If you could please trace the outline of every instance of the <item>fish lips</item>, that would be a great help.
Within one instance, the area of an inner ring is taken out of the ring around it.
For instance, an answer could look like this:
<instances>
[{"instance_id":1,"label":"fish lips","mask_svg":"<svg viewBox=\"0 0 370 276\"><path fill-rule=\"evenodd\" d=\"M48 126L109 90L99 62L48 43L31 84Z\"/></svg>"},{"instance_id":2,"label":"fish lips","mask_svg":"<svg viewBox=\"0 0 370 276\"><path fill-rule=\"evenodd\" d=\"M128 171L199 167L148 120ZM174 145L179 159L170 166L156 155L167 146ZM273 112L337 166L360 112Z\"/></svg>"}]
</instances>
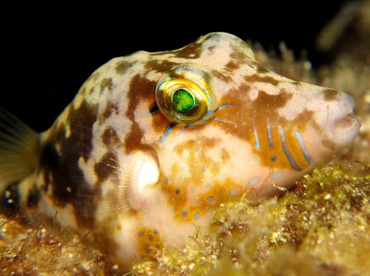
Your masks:
<instances>
[{"instance_id":1,"label":"fish lips","mask_svg":"<svg viewBox=\"0 0 370 276\"><path fill-rule=\"evenodd\" d=\"M354 112L355 105L354 102L353 97L347 94L344 94L342 101L340 101L331 115L328 122L329 138L336 144L338 148L344 147L352 142L358 134L361 126L361 123L359 119L355 117Z\"/></svg>"}]
</instances>

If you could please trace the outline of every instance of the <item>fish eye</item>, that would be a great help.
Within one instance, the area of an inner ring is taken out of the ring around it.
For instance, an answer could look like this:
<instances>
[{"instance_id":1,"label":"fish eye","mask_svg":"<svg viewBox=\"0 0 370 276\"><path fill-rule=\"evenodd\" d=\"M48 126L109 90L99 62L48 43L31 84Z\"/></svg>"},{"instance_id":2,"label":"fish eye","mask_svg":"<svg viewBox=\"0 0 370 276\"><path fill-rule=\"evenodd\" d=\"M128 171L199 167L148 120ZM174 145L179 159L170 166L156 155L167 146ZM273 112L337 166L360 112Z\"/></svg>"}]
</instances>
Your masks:
<instances>
[{"instance_id":1,"label":"fish eye","mask_svg":"<svg viewBox=\"0 0 370 276\"><path fill-rule=\"evenodd\" d=\"M167 78L159 82L156 88L156 98L157 104L162 113L166 116L173 122L186 124L195 123L202 119L208 113L210 104L209 93L201 85L189 79L178 77L174 78Z\"/></svg>"},{"instance_id":2,"label":"fish eye","mask_svg":"<svg viewBox=\"0 0 370 276\"><path fill-rule=\"evenodd\" d=\"M192 93L185 89L177 89L172 95L172 103L175 110L175 111L180 112L187 112L191 110L194 107L195 103L195 99Z\"/></svg>"}]
</instances>

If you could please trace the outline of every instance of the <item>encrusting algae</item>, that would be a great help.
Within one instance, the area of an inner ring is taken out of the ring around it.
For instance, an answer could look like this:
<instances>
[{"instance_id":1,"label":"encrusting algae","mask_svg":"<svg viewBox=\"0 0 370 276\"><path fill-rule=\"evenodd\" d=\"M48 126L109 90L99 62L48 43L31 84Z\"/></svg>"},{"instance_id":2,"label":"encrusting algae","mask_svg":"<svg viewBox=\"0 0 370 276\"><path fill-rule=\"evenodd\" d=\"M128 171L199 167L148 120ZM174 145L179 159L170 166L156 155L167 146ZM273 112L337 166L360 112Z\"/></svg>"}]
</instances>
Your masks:
<instances>
[{"instance_id":1,"label":"encrusting algae","mask_svg":"<svg viewBox=\"0 0 370 276\"><path fill-rule=\"evenodd\" d=\"M244 196L239 201L227 201L219 205L206 232L197 232L186 241L185 248L166 248L155 253L151 260L136 263L129 272L134 275L277 275L364 275L370 271L370 261L368 257L370 250L370 166L369 162L370 142L370 88L369 72L370 59L362 58L348 58L349 52L336 54L333 64L313 71L308 60L295 61L290 52L281 44L282 60L266 52L257 45L254 46L255 58L266 67L293 79L301 80L343 90L354 96L356 103L356 114L362 122L360 133L352 146L339 152L332 161L315 169L296 182L290 190L276 186L279 191L278 196L251 200ZM52 274L57 271L67 275L83 274L106 275L121 275L126 272L99 250L84 242L89 233L82 237L59 228L53 219L41 219L38 223L30 225L20 216L8 217L0 214L0 270L2 275L21 274Z\"/></svg>"},{"instance_id":2,"label":"encrusting algae","mask_svg":"<svg viewBox=\"0 0 370 276\"><path fill-rule=\"evenodd\" d=\"M311 175L307 175L299 182L294 190L278 198L264 199L257 202L243 198L240 202L224 204L217 210L207 235L194 238L183 251L170 250L159 255L158 262L139 264L133 268L133 272L144 275L151 272L155 275L226 275L260 275L275 275L277 271L282 275L346 275L351 273L362 275L370 269L370 261L367 257L370 247L370 230L368 226L370 215L370 166L357 162L335 160L325 166L315 169Z\"/></svg>"},{"instance_id":3,"label":"encrusting algae","mask_svg":"<svg viewBox=\"0 0 370 276\"><path fill-rule=\"evenodd\" d=\"M253 201L243 198L237 202L222 204L218 209L206 235L194 237L187 242L185 250L172 249L167 251L159 252L156 261L139 263L130 270L135 275L225 275L226 271L230 275L274 275L276 271L284 275L345 275L353 274L364 275L370 270L370 261L366 254L370 251L370 166L356 161L344 161L334 160L325 166L314 169L313 173L297 183L295 189L278 198L264 199ZM49 222L40 223L40 227L24 226L19 218L10 219L1 216L1 258L0 269L6 276L15 273L51 273L56 270L63 271L67 274L84 273L91 273L103 275L119 275L118 267L111 263L100 253L82 242L78 237L62 231ZM53 253L53 258L48 257Z\"/></svg>"}]
</instances>

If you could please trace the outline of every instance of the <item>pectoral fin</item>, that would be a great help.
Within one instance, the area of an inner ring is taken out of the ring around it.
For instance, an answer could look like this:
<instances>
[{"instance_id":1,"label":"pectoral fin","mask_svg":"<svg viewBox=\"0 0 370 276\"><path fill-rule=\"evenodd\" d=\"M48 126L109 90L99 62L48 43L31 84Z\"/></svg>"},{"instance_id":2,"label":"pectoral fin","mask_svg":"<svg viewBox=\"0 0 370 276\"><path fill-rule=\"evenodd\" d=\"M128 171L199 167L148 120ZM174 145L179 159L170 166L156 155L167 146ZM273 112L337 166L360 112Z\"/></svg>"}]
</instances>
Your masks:
<instances>
[{"instance_id":1,"label":"pectoral fin","mask_svg":"<svg viewBox=\"0 0 370 276\"><path fill-rule=\"evenodd\" d=\"M128 164L125 171L125 176L124 178L126 189L127 196L126 194L127 201L130 207L134 209L139 209L144 203L145 205L146 198L150 196L152 192L152 187L158 182L160 175L160 168L157 153L153 148L149 147L143 147L134 151L129 155Z\"/></svg>"}]
</instances>

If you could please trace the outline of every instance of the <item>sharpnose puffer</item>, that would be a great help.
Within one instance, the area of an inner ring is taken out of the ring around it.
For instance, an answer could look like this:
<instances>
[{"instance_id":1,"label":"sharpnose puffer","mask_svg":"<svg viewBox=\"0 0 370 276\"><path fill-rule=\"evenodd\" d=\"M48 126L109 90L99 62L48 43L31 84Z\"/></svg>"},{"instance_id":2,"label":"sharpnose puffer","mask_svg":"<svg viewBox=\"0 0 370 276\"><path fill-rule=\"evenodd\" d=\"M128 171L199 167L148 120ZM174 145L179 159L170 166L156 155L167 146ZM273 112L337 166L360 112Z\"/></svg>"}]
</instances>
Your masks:
<instances>
[{"instance_id":1,"label":"sharpnose puffer","mask_svg":"<svg viewBox=\"0 0 370 276\"><path fill-rule=\"evenodd\" d=\"M339 149L351 143L359 131L360 122L351 116L354 106L352 97L339 91L288 79L264 68L256 62L251 48L239 38L227 33L211 33L180 49L153 53L140 51L128 56L113 59L95 71L83 85L74 99L46 132L38 134L3 109L0 110L0 184L2 195L1 208L7 212L20 212L28 215L37 213L55 218L63 227L70 227L84 234L89 231L88 239L118 262L128 265L135 261L151 258L165 246L181 247L187 238L209 223L215 209L223 202L238 199L247 192L250 198L273 195L281 188L288 188L301 176L319 163L327 160Z\"/></svg>"}]
</instances>

